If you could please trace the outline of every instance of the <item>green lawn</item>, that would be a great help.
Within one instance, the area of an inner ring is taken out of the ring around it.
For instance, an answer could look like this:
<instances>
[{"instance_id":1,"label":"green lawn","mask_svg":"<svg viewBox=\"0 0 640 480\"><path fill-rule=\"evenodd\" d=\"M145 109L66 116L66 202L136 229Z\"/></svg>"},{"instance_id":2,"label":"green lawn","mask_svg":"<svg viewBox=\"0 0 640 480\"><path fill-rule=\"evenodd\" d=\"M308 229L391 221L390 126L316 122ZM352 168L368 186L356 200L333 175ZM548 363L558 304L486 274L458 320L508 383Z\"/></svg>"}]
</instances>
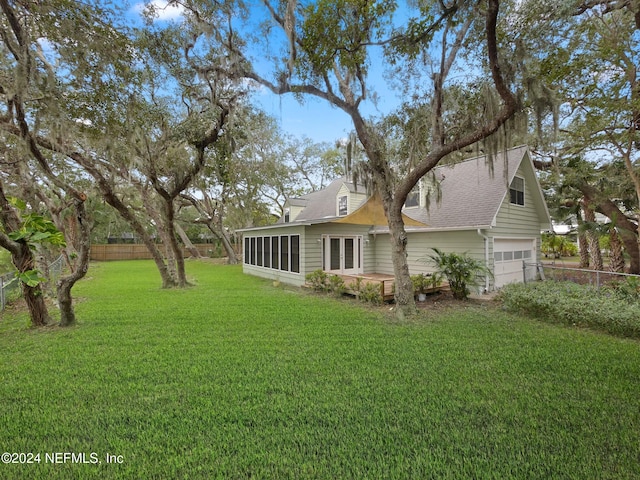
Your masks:
<instances>
[{"instance_id":1,"label":"green lawn","mask_svg":"<svg viewBox=\"0 0 640 480\"><path fill-rule=\"evenodd\" d=\"M151 261L93 264L88 276L75 290L80 325L71 329L26 330L26 318L6 315L0 321L0 451L40 453L40 464L0 465L0 479L100 478L163 479L230 478L371 478L620 479L640 477L640 342L526 320L486 307L466 307L402 324L348 301L289 291L241 274L241 268L191 262L187 269L196 286L184 291L163 291ZM84 455L88 464L64 463L64 452ZM107 463L107 455L120 456L121 463Z\"/></svg>"}]
</instances>

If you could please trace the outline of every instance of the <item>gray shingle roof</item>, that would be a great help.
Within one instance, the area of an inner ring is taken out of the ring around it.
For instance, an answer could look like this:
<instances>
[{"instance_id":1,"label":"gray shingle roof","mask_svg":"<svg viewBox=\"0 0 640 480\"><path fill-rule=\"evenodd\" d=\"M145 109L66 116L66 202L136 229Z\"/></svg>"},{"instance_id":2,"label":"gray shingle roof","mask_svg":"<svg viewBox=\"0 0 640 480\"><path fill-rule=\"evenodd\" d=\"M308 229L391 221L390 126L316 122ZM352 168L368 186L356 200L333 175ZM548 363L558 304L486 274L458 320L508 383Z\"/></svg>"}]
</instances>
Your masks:
<instances>
[{"instance_id":1,"label":"gray shingle roof","mask_svg":"<svg viewBox=\"0 0 640 480\"><path fill-rule=\"evenodd\" d=\"M344 184L350 192L356 191L356 186L351 182L347 181L344 177L333 180L325 189L294 198L287 199L288 204L292 206L303 206L305 207L295 219L295 222L306 222L336 217L336 196ZM365 193L365 187L358 185L357 190ZM282 217L277 223L283 223Z\"/></svg>"},{"instance_id":2,"label":"gray shingle roof","mask_svg":"<svg viewBox=\"0 0 640 480\"><path fill-rule=\"evenodd\" d=\"M486 227L491 225L508 190L509 185L528 149L525 145L497 154L494 159L491 170L485 156L469 159L456 164L437 167L434 171L436 177L440 182L441 200L438 204L433 198L428 209L417 207L403 210L406 215L435 229ZM355 185L344 178L339 178L330 183L326 189L288 200L290 206L301 206L305 207L292 223L322 221L336 217L336 195L342 186L346 185L351 192L355 190ZM365 191L364 187L358 186L358 191ZM389 229L377 227L378 232ZM277 223L283 223L282 218Z\"/></svg>"},{"instance_id":3,"label":"gray shingle roof","mask_svg":"<svg viewBox=\"0 0 640 480\"><path fill-rule=\"evenodd\" d=\"M433 198L428 210L423 208L405 209L405 214L434 228L449 228L487 226L491 225L505 196L508 192L508 187L528 149L524 146L508 150L506 153L498 153L493 160L493 173L485 156L463 161L456 164L437 167L434 171L438 179L442 178L440 183L441 193L441 201L438 205Z\"/></svg>"}]
</instances>

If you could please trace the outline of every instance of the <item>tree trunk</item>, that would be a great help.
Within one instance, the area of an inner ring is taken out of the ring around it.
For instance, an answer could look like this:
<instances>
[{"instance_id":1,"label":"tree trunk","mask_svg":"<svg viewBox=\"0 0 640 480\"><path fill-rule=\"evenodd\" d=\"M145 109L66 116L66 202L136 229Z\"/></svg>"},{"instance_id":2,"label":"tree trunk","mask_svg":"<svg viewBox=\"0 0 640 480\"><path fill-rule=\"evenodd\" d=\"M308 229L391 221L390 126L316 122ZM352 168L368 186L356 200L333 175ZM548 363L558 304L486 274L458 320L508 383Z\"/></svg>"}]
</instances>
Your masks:
<instances>
[{"instance_id":1,"label":"tree trunk","mask_svg":"<svg viewBox=\"0 0 640 480\"><path fill-rule=\"evenodd\" d=\"M172 200L168 198L162 198L163 202L164 218L164 239L166 243L166 250L168 255L170 255L174 263L177 281L177 286L180 288L187 286L186 274L183 253L177 241L175 227L175 214Z\"/></svg>"},{"instance_id":2,"label":"tree trunk","mask_svg":"<svg viewBox=\"0 0 640 480\"><path fill-rule=\"evenodd\" d=\"M619 236L615 227L610 228L610 246L609 257L610 261L609 270L613 272L624 272L625 262L623 254L623 247Z\"/></svg>"},{"instance_id":3,"label":"tree trunk","mask_svg":"<svg viewBox=\"0 0 640 480\"><path fill-rule=\"evenodd\" d=\"M32 326L38 327L47 325L52 321L44 300L44 294L40 284L33 287L21 282L22 292L31 318ZM21 274L35 268L33 254L28 245L24 244L20 244L20 248L16 255L12 255L13 263Z\"/></svg>"},{"instance_id":4,"label":"tree trunk","mask_svg":"<svg viewBox=\"0 0 640 480\"><path fill-rule=\"evenodd\" d=\"M86 213L84 199L74 199L74 205L76 213L77 224L79 228L79 235L76 235L76 244L78 256L69 275L61 277L57 283L57 297L61 315L60 325L64 327L76 325L76 319L71 291L76 282L85 276L89 266L90 252L90 225Z\"/></svg>"},{"instance_id":5,"label":"tree trunk","mask_svg":"<svg viewBox=\"0 0 640 480\"><path fill-rule=\"evenodd\" d=\"M404 224L402 217L402 205L399 206L394 202L392 194L386 192L383 196L383 202L388 222L390 233L392 260L395 278L395 292L396 314L400 320L417 313L413 284L410 275L407 260L407 249L408 239Z\"/></svg>"},{"instance_id":6,"label":"tree trunk","mask_svg":"<svg viewBox=\"0 0 640 480\"><path fill-rule=\"evenodd\" d=\"M221 221L218 226L219 232L218 238L219 238L226 253L227 257L227 264L233 265L238 264L238 259L235 250L225 229Z\"/></svg>"},{"instance_id":7,"label":"tree trunk","mask_svg":"<svg viewBox=\"0 0 640 480\"><path fill-rule=\"evenodd\" d=\"M604 269L601 251L599 243L599 235L595 228L596 220L595 213L589 205L587 201L583 201L583 208L585 220L590 224L592 228L588 228L586 232L586 236L589 248L590 259L594 270L602 271Z\"/></svg>"},{"instance_id":8,"label":"tree trunk","mask_svg":"<svg viewBox=\"0 0 640 480\"><path fill-rule=\"evenodd\" d=\"M579 207L576 212L578 231L577 235L580 259L579 269L580 268L586 269L590 267L590 262L589 247L586 235L584 229L584 221L581 213Z\"/></svg>"},{"instance_id":9,"label":"tree trunk","mask_svg":"<svg viewBox=\"0 0 640 480\"><path fill-rule=\"evenodd\" d=\"M34 254L29 245L23 241L19 242L11 240L5 232L18 231L21 225L20 219L10 204L4 192L4 188L0 178L0 245L11 253L12 262L20 274L35 269L35 261ZM38 327L49 324L51 320L45 303L41 283L33 287L21 282L22 293L27 305L31 320L32 326Z\"/></svg>"},{"instance_id":10,"label":"tree trunk","mask_svg":"<svg viewBox=\"0 0 640 480\"><path fill-rule=\"evenodd\" d=\"M616 204L609 199L600 199L599 191L590 185L582 184L579 188L586 198L594 205L596 210L615 222L618 233L630 258L630 264L629 273L636 274L640 274L640 249L638 231L638 226L630 221L620 210Z\"/></svg>"},{"instance_id":11,"label":"tree trunk","mask_svg":"<svg viewBox=\"0 0 640 480\"><path fill-rule=\"evenodd\" d=\"M198 249L195 247L186 234L186 233L179 223L176 223L175 226L176 231L179 236L184 244L186 249L188 250L192 257L196 258L200 258L202 257Z\"/></svg>"},{"instance_id":12,"label":"tree trunk","mask_svg":"<svg viewBox=\"0 0 640 480\"><path fill-rule=\"evenodd\" d=\"M580 261L579 268L583 268L585 269L590 267L590 261L589 246L585 232L578 232L578 241L580 257Z\"/></svg>"},{"instance_id":13,"label":"tree trunk","mask_svg":"<svg viewBox=\"0 0 640 480\"><path fill-rule=\"evenodd\" d=\"M161 276L162 284L162 288L171 288L176 286L176 281L167 268L164 258L158 247L145 229L126 205L120 199L115 192L113 186L105 176L94 166L90 160L80 155L75 154L71 157L90 174L94 179L106 202L116 210L120 215L131 227L142 241L147 248L151 255Z\"/></svg>"}]
</instances>

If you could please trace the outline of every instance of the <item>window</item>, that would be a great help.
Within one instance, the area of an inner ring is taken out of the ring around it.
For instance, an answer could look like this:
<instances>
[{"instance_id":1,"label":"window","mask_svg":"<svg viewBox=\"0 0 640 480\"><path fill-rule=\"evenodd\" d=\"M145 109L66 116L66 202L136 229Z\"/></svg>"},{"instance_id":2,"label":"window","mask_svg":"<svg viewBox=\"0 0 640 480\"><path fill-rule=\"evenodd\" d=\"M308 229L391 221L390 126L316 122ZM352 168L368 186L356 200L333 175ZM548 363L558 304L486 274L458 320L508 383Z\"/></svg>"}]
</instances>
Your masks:
<instances>
[{"instance_id":1,"label":"window","mask_svg":"<svg viewBox=\"0 0 640 480\"><path fill-rule=\"evenodd\" d=\"M298 273L300 272L300 263L299 240L299 235L291 235L291 259L290 263L291 269L290 267L291 272Z\"/></svg>"},{"instance_id":2,"label":"window","mask_svg":"<svg viewBox=\"0 0 640 480\"><path fill-rule=\"evenodd\" d=\"M289 270L289 236L280 236L280 259L281 257L280 269L287 271Z\"/></svg>"},{"instance_id":3,"label":"window","mask_svg":"<svg viewBox=\"0 0 640 480\"><path fill-rule=\"evenodd\" d=\"M520 177L515 177L511 183L509 193L510 191L510 204L520 205L524 206L524 179Z\"/></svg>"},{"instance_id":4,"label":"window","mask_svg":"<svg viewBox=\"0 0 640 480\"><path fill-rule=\"evenodd\" d=\"M290 221L290 209L286 208L284 212L284 221L285 223L289 223Z\"/></svg>"},{"instance_id":5,"label":"window","mask_svg":"<svg viewBox=\"0 0 640 480\"><path fill-rule=\"evenodd\" d=\"M507 262L514 261L531 259L533 252L530 250L515 250L511 251L506 251L502 252L498 251L494 252L494 262Z\"/></svg>"},{"instance_id":6,"label":"window","mask_svg":"<svg viewBox=\"0 0 640 480\"><path fill-rule=\"evenodd\" d=\"M419 198L420 190L419 185L416 185L407 196L404 206L407 208L415 207L419 206Z\"/></svg>"},{"instance_id":7,"label":"window","mask_svg":"<svg viewBox=\"0 0 640 480\"><path fill-rule=\"evenodd\" d=\"M264 237L264 266L268 268L271 266L271 238L269 237Z\"/></svg>"},{"instance_id":8,"label":"window","mask_svg":"<svg viewBox=\"0 0 640 480\"><path fill-rule=\"evenodd\" d=\"M263 238L261 237L257 237L256 242L256 251L257 255L256 260L256 265L261 266L263 265Z\"/></svg>"},{"instance_id":9,"label":"window","mask_svg":"<svg viewBox=\"0 0 640 480\"><path fill-rule=\"evenodd\" d=\"M347 215L348 209L348 197L346 196L340 196L338 200L338 214L339 216L343 216Z\"/></svg>"},{"instance_id":10,"label":"window","mask_svg":"<svg viewBox=\"0 0 640 480\"><path fill-rule=\"evenodd\" d=\"M256 239L257 238L254 237L250 238L251 245L250 246L250 263L253 265L257 264L256 263Z\"/></svg>"},{"instance_id":11,"label":"window","mask_svg":"<svg viewBox=\"0 0 640 480\"><path fill-rule=\"evenodd\" d=\"M300 235L281 235L283 236L244 237L244 263L260 267L286 271L296 273L300 273Z\"/></svg>"},{"instance_id":12,"label":"window","mask_svg":"<svg viewBox=\"0 0 640 480\"><path fill-rule=\"evenodd\" d=\"M272 237L271 236L272 247L271 251L272 259L271 264L271 268L275 269L279 269L279 238L276 236Z\"/></svg>"}]
</instances>

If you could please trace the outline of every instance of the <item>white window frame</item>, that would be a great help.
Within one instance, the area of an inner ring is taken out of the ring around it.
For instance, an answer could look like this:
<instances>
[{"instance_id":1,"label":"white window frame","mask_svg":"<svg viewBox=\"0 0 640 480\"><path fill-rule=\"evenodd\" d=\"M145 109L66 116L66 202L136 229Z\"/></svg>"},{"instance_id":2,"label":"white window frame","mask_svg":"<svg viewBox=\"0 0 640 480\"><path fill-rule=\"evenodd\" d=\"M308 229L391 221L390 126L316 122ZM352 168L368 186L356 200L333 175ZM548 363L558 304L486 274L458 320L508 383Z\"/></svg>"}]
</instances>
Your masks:
<instances>
[{"instance_id":1,"label":"white window frame","mask_svg":"<svg viewBox=\"0 0 640 480\"><path fill-rule=\"evenodd\" d=\"M519 176L515 175L513 179L509 186L509 200L511 205L521 206L524 207L525 205L525 201L526 183L524 177ZM514 187L514 183L517 180L521 180L522 184L522 190L519 190ZM518 193L522 193L522 203L518 203ZM514 202L512 198L512 191L516 191L516 201Z\"/></svg>"},{"instance_id":2,"label":"white window frame","mask_svg":"<svg viewBox=\"0 0 640 480\"><path fill-rule=\"evenodd\" d=\"M346 216L348 213L348 205L349 199L348 195L342 195L338 197L337 206L337 216ZM344 198L344 213L341 213L342 207L343 209L342 202Z\"/></svg>"}]
</instances>

